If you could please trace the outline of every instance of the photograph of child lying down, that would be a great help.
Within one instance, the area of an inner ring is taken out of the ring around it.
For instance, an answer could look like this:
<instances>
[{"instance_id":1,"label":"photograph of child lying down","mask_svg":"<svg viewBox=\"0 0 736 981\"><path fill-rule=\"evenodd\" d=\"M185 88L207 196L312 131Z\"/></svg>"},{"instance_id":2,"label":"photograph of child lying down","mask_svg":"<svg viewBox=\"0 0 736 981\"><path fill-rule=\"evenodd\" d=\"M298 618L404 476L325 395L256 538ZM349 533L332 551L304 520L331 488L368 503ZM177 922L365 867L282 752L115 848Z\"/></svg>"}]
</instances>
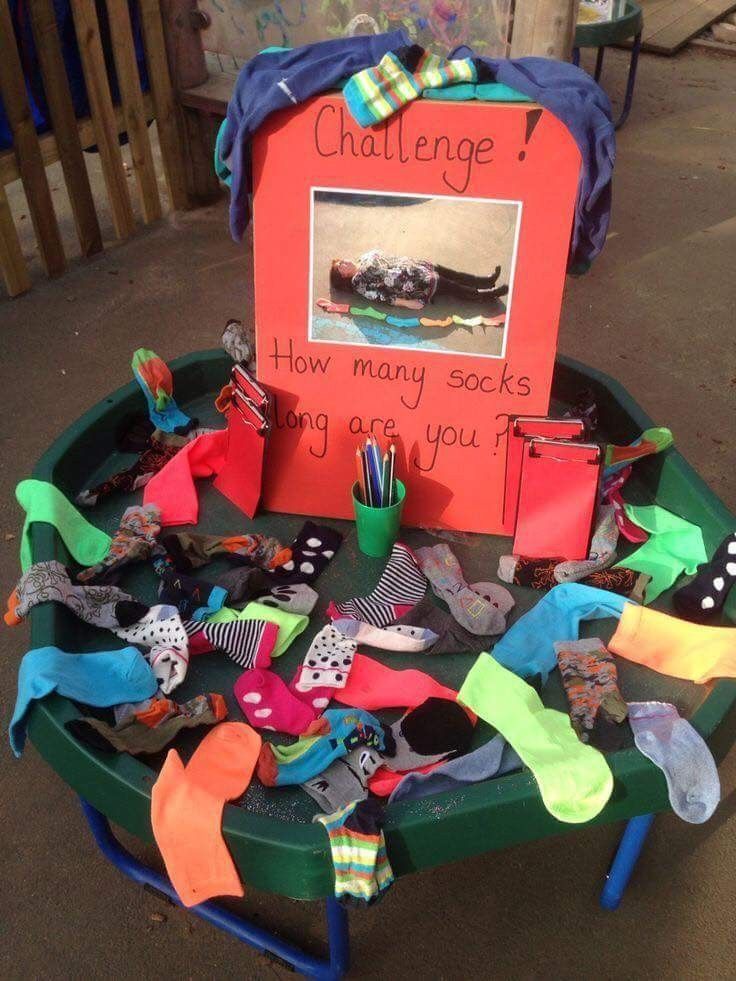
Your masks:
<instances>
[{"instance_id":1,"label":"photograph of child lying down","mask_svg":"<svg viewBox=\"0 0 736 981\"><path fill-rule=\"evenodd\" d=\"M503 356L510 312L520 211L518 202L436 196L418 196L315 188L312 192L312 256L309 340L469 354L496 357Z\"/></svg>"}]
</instances>

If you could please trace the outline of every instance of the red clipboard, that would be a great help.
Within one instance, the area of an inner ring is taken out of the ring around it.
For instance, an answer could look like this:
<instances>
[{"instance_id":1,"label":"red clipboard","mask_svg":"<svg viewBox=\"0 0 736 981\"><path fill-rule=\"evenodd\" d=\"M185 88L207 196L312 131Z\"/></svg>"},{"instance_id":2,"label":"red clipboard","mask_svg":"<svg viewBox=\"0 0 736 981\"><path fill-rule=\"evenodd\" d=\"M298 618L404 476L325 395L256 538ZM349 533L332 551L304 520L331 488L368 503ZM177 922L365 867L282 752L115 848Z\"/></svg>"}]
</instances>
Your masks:
<instances>
[{"instance_id":1,"label":"red clipboard","mask_svg":"<svg viewBox=\"0 0 736 981\"><path fill-rule=\"evenodd\" d=\"M584 441L586 437L586 425L583 419L575 418L557 419L541 416L512 416L509 421L507 444L505 486L503 504L503 524L512 532L516 521L524 443L533 437L570 441Z\"/></svg>"},{"instance_id":2,"label":"red clipboard","mask_svg":"<svg viewBox=\"0 0 736 981\"><path fill-rule=\"evenodd\" d=\"M523 448L516 528L513 549L514 554L528 557L573 560L586 559L588 556L603 460L602 448L596 444L537 438L525 441Z\"/></svg>"}]
</instances>

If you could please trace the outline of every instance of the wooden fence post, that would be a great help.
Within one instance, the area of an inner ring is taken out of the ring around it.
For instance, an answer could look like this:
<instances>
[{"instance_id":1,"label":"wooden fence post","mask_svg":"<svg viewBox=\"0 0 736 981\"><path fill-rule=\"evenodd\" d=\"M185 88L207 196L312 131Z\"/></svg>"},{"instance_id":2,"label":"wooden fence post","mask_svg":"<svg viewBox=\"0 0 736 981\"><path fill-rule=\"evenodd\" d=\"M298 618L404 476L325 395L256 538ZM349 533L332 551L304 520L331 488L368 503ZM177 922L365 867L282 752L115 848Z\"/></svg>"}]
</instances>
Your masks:
<instances>
[{"instance_id":1,"label":"wooden fence post","mask_svg":"<svg viewBox=\"0 0 736 981\"><path fill-rule=\"evenodd\" d=\"M571 56L578 10L579 0L516 0L510 54L512 58L533 55L569 61Z\"/></svg>"},{"instance_id":2,"label":"wooden fence post","mask_svg":"<svg viewBox=\"0 0 736 981\"><path fill-rule=\"evenodd\" d=\"M31 285L29 274L23 257L13 217L3 184L0 182L0 270L9 296L13 297L29 290Z\"/></svg>"}]
</instances>

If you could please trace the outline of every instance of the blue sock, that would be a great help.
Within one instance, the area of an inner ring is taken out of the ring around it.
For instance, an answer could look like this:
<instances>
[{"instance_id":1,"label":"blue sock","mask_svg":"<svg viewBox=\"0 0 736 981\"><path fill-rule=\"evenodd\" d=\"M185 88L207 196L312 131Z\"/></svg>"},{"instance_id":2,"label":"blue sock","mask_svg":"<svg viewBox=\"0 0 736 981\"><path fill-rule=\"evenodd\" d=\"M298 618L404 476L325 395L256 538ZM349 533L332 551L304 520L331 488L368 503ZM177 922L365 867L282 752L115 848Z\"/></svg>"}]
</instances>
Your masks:
<instances>
[{"instance_id":1,"label":"blue sock","mask_svg":"<svg viewBox=\"0 0 736 981\"><path fill-rule=\"evenodd\" d=\"M90 653L66 653L55 646L32 649L22 659L19 671L17 700L9 729L10 744L17 758L21 755L26 739L26 716L34 700L41 699L54 692L90 706L107 707L125 702L137 702L153 696L157 689L157 681L149 665L137 649L130 647L111 651Z\"/></svg>"},{"instance_id":2,"label":"blue sock","mask_svg":"<svg viewBox=\"0 0 736 981\"><path fill-rule=\"evenodd\" d=\"M539 674L544 685L549 673L557 664L554 641L579 639L579 623L585 620L619 618L628 599L617 594L579 583L565 583L554 587L529 611L513 624L493 648L492 655L499 663L525 679Z\"/></svg>"}]
</instances>

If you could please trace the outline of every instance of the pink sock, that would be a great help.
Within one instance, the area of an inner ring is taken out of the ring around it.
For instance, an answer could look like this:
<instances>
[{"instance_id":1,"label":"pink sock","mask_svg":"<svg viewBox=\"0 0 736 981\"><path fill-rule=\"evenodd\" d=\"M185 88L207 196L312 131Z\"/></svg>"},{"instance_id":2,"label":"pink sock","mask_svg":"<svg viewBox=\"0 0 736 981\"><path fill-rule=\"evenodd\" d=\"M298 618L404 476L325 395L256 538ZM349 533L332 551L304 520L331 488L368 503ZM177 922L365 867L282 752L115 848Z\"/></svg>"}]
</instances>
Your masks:
<instances>
[{"instance_id":1,"label":"pink sock","mask_svg":"<svg viewBox=\"0 0 736 981\"><path fill-rule=\"evenodd\" d=\"M314 712L316 716L320 716L329 705L336 689L329 687L320 687L312 688L306 692L300 691L297 687L304 665L300 665L297 670L289 685L289 690L298 700L302 702Z\"/></svg>"},{"instance_id":2,"label":"pink sock","mask_svg":"<svg viewBox=\"0 0 736 981\"><path fill-rule=\"evenodd\" d=\"M251 725L255 728L266 729L300 736L314 720L317 713L307 704L296 698L279 676L272 671L256 668L245 672L237 679L233 690L238 704Z\"/></svg>"}]
</instances>

